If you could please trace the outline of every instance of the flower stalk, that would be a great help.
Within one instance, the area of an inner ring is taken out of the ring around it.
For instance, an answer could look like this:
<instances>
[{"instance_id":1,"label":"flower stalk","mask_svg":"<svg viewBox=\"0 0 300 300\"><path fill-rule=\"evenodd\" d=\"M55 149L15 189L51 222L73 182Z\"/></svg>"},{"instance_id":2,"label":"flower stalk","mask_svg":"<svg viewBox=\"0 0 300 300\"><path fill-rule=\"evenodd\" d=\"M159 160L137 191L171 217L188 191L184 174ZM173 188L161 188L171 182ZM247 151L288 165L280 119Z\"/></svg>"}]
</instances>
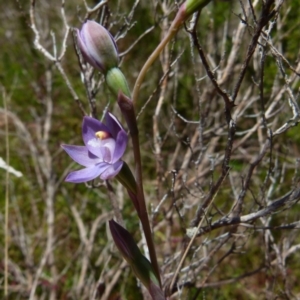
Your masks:
<instances>
[{"instance_id":1,"label":"flower stalk","mask_svg":"<svg viewBox=\"0 0 300 300\"><path fill-rule=\"evenodd\" d=\"M139 218L142 224L143 229L148 247L151 262L156 276L161 287L161 282L159 268L156 255L152 234L145 201L143 188L142 169L141 159L139 138L139 134L133 103L131 99L127 97L122 93L119 93L118 99L118 103L124 117L127 123L132 141L135 163L136 185L136 195L129 193L130 196L136 198L132 201L137 201L138 205L138 209L137 210Z\"/></svg>"},{"instance_id":2,"label":"flower stalk","mask_svg":"<svg viewBox=\"0 0 300 300\"><path fill-rule=\"evenodd\" d=\"M142 83L145 77L147 72L152 64L153 64L160 54L165 47L175 35L178 31L183 23L187 20L188 17L196 11L201 11L206 5L213 0L188 0L182 4L179 9L166 35L159 44L149 57L139 74L134 87L132 95L132 100L135 104L139 95L139 91Z\"/></svg>"}]
</instances>

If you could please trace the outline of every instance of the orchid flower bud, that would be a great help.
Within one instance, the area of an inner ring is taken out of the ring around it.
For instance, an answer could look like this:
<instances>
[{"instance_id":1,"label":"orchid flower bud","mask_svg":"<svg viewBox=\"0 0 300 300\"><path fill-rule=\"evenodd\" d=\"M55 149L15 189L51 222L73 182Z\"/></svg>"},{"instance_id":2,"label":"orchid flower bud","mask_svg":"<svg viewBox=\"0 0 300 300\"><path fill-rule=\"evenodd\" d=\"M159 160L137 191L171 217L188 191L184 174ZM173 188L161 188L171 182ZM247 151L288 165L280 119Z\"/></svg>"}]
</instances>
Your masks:
<instances>
[{"instance_id":1,"label":"orchid flower bud","mask_svg":"<svg viewBox=\"0 0 300 300\"><path fill-rule=\"evenodd\" d=\"M117 97L119 93L120 92L121 92L128 97L131 97L131 94L128 86L127 81L124 75L120 69L118 68L111 68L107 73L105 77L106 81L107 84L111 92Z\"/></svg>"},{"instance_id":2,"label":"orchid flower bud","mask_svg":"<svg viewBox=\"0 0 300 300\"><path fill-rule=\"evenodd\" d=\"M195 12L201 10L213 0L188 0L182 5L185 7L185 11L186 16L189 16Z\"/></svg>"},{"instance_id":3,"label":"orchid flower bud","mask_svg":"<svg viewBox=\"0 0 300 300\"><path fill-rule=\"evenodd\" d=\"M83 56L85 60L95 68L99 70L105 74L111 69L117 67L119 62L118 51L115 41L111 34L102 26L94 21L87 20L89 21L85 22L80 30L77 29L77 37L78 45Z\"/></svg>"}]
</instances>

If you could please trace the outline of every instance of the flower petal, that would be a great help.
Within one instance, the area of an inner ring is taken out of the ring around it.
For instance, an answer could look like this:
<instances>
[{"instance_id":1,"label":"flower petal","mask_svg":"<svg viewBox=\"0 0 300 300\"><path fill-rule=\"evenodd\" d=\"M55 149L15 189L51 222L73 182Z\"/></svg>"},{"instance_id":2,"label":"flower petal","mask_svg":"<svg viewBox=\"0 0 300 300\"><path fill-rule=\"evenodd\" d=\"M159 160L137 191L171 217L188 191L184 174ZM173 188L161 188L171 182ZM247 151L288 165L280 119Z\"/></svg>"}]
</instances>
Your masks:
<instances>
[{"instance_id":1,"label":"flower petal","mask_svg":"<svg viewBox=\"0 0 300 300\"><path fill-rule=\"evenodd\" d=\"M102 159L94 155L90 152L89 152L87 147L83 146L67 145L61 145L61 146L68 154L74 161L83 166L88 167L96 164L102 162Z\"/></svg>"},{"instance_id":2,"label":"flower petal","mask_svg":"<svg viewBox=\"0 0 300 300\"><path fill-rule=\"evenodd\" d=\"M119 173L122 167L124 162L123 161L119 161L112 165L108 165L111 166L105 170L100 176L100 177L102 180L106 180L114 177Z\"/></svg>"},{"instance_id":3,"label":"flower petal","mask_svg":"<svg viewBox=\"0 0 300 300\"><path fill-rule=\"evenodd\" d=\"M114 163L121 159L126 149L128 141L128 137L127 133L123 130L121 130L117 135L115 147L111 163Z\"/></svg>"},{"instance_id":4,"label":"flower petal","mask_svg":"<svg viewBox=\"0 0 300 300\"><path fill-rule=\"evenodd\" d=\"M108 112L107 112L105 116L105 122L111 133L112 137L116 139L118 134L120 130L124 130L122 126L115 116Z\"/></svg>"},{"instance_id":5,"label":"flower petal","mask_svg":"<svg viewBox=\"0 0 300 300\"><path fill-rule=\"evenodd\" d=\"M90 26L94 27L94 22L87 22L83 24L80 34L82 45L83 43L85 47L84 50L87 54L85 58L86 58L89 63L94 67L101 70L103 72L104 72L103 59L99 54L99 50L98 50L94 40L90 33Z\"/></svg>"},{"instance_id":6,"label":"flower petal","mask_svg":"<svg viewBox=\"0 0 300 300\"><path fill-rule=\"evenodd\" d=\"M68 182L79 183L90 181L98 177L101 173L105 172L108 167L109 169L111 165L105 163L101 163L87 168L72 172L68 174L65 180L66 181Z\"/></svg>"},{"instance_id":7,"label":"flower petal","mask_svg":"<svg viewBox=\"0 0 300 300\"><path fill-rule=\"evenodd\" d=\"M109 144L106 144L106 146L102 146L101 148L101 152L102 156L104 162L111 163L112 163L112 155L114 151L115 147L115 142L114 139L112 144L111 142L112 150Z\"/></svg>"},{"instance_id":8,"label":"flower petal","mask_svg":"<svg viewBox=\"0 0 300 300\"><path fill-rule=\"evenodd\" d=\"M102 140L98 138L94 138L94 139L89 140L86 146L90 152L97 156L97 157L101 158L101 161L106 161L104 162L112 163L111 162L115 148L116 141L112 138L108 138Z\"/></svg>"},{"instance_id":9,"label":"flower petal","mask_svg":"<svg viewBox=\"0 0 300 300\"><path fill-rule=\"evenodd\" d=\"M86 116L83 118L82 129L82 133L84 142L85 141L95 137L95 133L99 131L109 132L110 134L110 131L106 125L96 119L91 117Z\"/></svg>"},{"instance_id":10,"label":"flower petal","mask_svg":"<svg viewBox=\"0 0 300 300\"><path fill-rule=\"evenodd\" d=\"M84 58L89 64L95 68L100 68L102 71L103 67L104 66L97 64L97 63L89 53L89 51L87 48L84 33L83 35L83 31L78 31L80 30L76 29L77 34L77 38L78 46L80 49L81 53ZM82 29L84 28L85 24L84 24Z\"/></svg>"},{"instance_id":11,"label":"flower petal","mask_svg":"<svg viewBox=\"0 0 300 300\"><path fill-rule=\"evenodd\" d=\"M99 121L93 118L89 117L84 117L82 127L82 134L83 140L89 151L95 155L100 158L102 158L101 147L101 145L103 145L102 141L95 136L95 132L101 131L108 132L110 135L110 132L106 125Z\"/></svg>"}]
</instances>

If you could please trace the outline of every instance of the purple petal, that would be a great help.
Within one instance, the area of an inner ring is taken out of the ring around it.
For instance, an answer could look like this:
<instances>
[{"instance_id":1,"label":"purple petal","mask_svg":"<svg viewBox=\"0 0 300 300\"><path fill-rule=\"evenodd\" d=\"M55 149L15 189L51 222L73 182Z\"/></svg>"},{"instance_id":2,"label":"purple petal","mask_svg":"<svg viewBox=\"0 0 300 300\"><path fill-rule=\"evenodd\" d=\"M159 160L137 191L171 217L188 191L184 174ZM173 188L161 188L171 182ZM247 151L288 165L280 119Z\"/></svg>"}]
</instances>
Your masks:
<instances>
[{"instance_id":1,"label":"purple petal","mask_svg":"<svg viewBox=\"0 0 300 300\"><path fill-rule=\"evenodd\" d=\"M89 151L91 152L98 157L102 158L101 149L101 144L102 146L101 140L96 137L95 133L99 131L102 131L110 133L110 132L106 125L105 125L101 122L93 118L89 117L84 117L82 127L82 134L83 140Z\"/></svg>"},{"instance_id":2,"label":"purple petal","mask_svg":"<svg viewBox=\"0 0 300 300\"><path fill-rule=\"evenodd\" d=\"M114 152L115 146L115 142L113 139L113 147L111 150L110 147L102 146L101 147L101 151L102 157L104 162L111 163L112 163L112 153Z\"/></svg>"},{"instance_id":3,"label":"purple petal","mask_svg":"<svg viewBox=\"0 0 300 300\"><path fill-rule=\"evenodd\" d=\"M61 145L61 146L74 161L83 166L88 167L96 164L102 162L102 159L94 155L90 152L89 152L87 147L83 146L67 145Z\"/></svg>"},{"instance_id":4,"label":"purple petal","mask_svg":"<svg viewBox=\"0 0 300 300\"><path fill-rule=\"evenodd\" d=\"M77 40L78 46L84 59L92 66L95 68L100 68L102 71L103 67L98 65L97 63L89 53L89 52L86 45L85 38L83 32L76 29L77 33ZM85 24L84 24L82 29L84 28Z\"/></svg>"},{"instance_id":5,"label":"purple petal","mask_svg":"<svg viewBox=\"0 0 300 300\"><path fill-rule=\"evenodd\" d=\"M85 116L83 119L82 127L83 141L88 140L95 137L95 133L99 131L109 132L110 134L110 131L106 125L94 118Z\"/></svg>"},{"instance_id":6,"label":"purple petal","mask_svg":"<svg viewBox=\"0 0 300 300\"><path fill-rule=\"evenodd\" d=\"M106 169L111 167L111 165L105 163L101 163L87 168L76 171L69 173L65 180L66 181L68 182L79 183L90 181L96 178L101 174L106 171Z\"/></svg>"},{"instance_id":7,"label":"purple petal","mask_svg":"<svg viewBox=\"0 0 300 300\"><path fill-rule=\"evenodd\" d=\"M94 138L89 140L86 145L89 151L98 157L102 159L100 160L105 162L112 163L111 162L115 148L116 141L112 138L107 138L102 140L96 137Z\"/></svg>"},{"instance_id":8,"label":"purple petal","mask_svg":"<svg viewBox=\"0 0 300 300\"><path fill-rule=\"evenodd\" d=\"M104 69L103 62L101 56L99 55L99 51L96 46L94 38L92 37L90 33L91 27L94 29L96 23L96 31L94 30L92 31L97 32L97 29L101 28L102 30L102 26L93 21L89 21L85 23L84 23L80 32L80 34L78 40L78 44L81 50L84 57L87 61L89 63L95 68L100 69L103 73Z\"/></svg>"},{"instance_id":9,"label":"purple petal","mask_svg":"<svg viewBox=\"0 0 300 300\"><path fill-rule=\"evenodd\" d=\"M126 149L128 141L128 137L127 133L123 130L121 130L118 134L116 140L115 148L111 162L114 163L122 158L123 155Z\"/></svg>"},{"instance_id":10,"label":"purple petal","mask_svg":"<svg viewBox=\"0 0 300 300\"><path fill-rule=\"evenodd\" d=\"M118 134L120 130L123 130L123 128L122 126L115 116L108 112L107 112L105 116L105 122L111 133L113 137L114 138L116 139Z\"/></svg>"},{"instance_id":11,"label":"purple petal","mask_svg":"<svg viewBox=\"0 0 300 300\"><path fill-rule=\"evenodd\" d=\"M109 165L109 168L106 169L100 176L100 177L102 180L106 180L114 177L119 173L123 165L123 161L119 161L112 165Z\"/></svg>"}]
</instances>

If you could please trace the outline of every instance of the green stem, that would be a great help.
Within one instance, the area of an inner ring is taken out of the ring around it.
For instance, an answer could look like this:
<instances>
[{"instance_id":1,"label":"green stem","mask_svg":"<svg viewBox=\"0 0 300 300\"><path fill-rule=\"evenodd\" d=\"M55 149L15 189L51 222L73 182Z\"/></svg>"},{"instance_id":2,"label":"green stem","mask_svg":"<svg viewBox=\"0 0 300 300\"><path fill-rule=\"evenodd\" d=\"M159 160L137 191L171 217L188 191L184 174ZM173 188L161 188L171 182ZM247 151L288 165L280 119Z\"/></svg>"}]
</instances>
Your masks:
<instances>
[{"instance_id":1,"label":"green stem","mask_svg":"<svg viewBox=\"0 0 300 300\"><path fill-rule=\"evenodd\" d=\"M142 225L147 243L152 266L155 272L160 285L161 287L161 282L159 268L158 264L154 245L145 201L143 188L142 173L142 168L140 151L139 136L134 109L132 106L132 110L134 115L127 122L131 123L130 130L133 146L134 155L136 166L137 197L139 204L139 212L138 212ZM161 52L168 43L177 32L181 25L185 19L184 14L181 7L171 25L167 34L151 55L148 59L140 72L135 84L132 97L132 103L136 103L138 96L140 87L149 68L157 58Z\"/></svg>"},{"instance_id":2,"label":"green stem","mask_svg":"<svg viewBox=\"0 0 300 300\"><path fill-rule=\"evenodd\" d=\"M152 53L147 60L139 74L134 87L132 95L132 100L135 104L137 100L139 95L139 91L142 83L148 70L158 57L159 55L168 43L174 36L178 31L181 25L182 25L186 18L185 10L183 6L183 4L178 11L176 16L171 25L166 35L157 47Z\"/></svg>"},{"instance_id":3,"label":"green stem","mask_svg":"<svg viewBox=\"0 0 300 300\"><path fill-rule=\"evenodd\" d=\"M133 103L136 103L139 95L139 91L146 74L150 67L155 61L159 55L168 43L174 36L178 31L181 26L186 20L192 14L197 11L202 12L200 11L213 0L191 0L189 1L185 1L180 7L166 35L157 47L152 53L147 60L139 74L134 87L132 97Z\"/></svg>"}]
</instances>

